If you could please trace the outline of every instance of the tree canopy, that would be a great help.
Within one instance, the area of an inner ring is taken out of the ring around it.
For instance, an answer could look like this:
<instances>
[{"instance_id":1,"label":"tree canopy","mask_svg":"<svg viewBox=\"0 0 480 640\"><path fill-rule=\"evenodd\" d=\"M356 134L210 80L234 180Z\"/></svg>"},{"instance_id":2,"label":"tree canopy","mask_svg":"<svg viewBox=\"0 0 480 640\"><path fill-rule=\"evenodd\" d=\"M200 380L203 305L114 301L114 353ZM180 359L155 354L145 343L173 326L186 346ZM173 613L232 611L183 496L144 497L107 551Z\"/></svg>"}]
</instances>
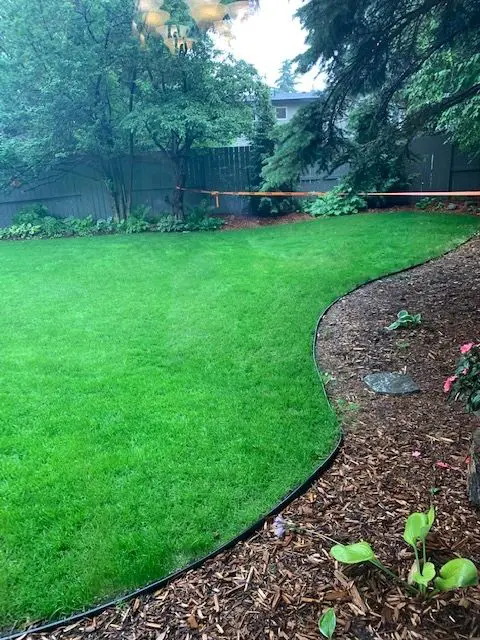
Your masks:
<instances>
[{"instance_id":1,"label":"tree canopy","mask_svg":"<svg viewBox=\"0 0 480 640\"><path fill-rule=\"evenodd\" d=\"M406 151L411 140L419 131L431 129L449 133L462 144L468 142L463 133L469 120L474 121L479 110L480 80L478 72L478 55L480 51L480 2L467 0L308 0L297 12L307 34L307 51L298 58L300 71L306 72L318 65L326 73L327 87L322 97L299 113L285 130L283 140L264 172L270 185L299 173L305 167L315 162L328 171L348 160L352 169L352 180L359 186L368 187L379 178L376 171L369 173L366 169L381 158L393 166Z\"/></svg>"},{"instance_id":2,"label":"tree canopy","mask_svg":"<svg viewBox=\"0 0 480 640\"><path fill-rule=\"evenodd\" d=\"M89 163L107 186L112 197L112 208L118 218L124 218L131 211L133 186L132 162L125 164L125 158L133 159L138 152L160 149L168 155L175 168L178 186L185 186L187 157L193 147L226 145L243 133L249 134L253 122L252 99L261 83L252 67L215 51L209 37L200 37L195 49L185 54L172 54L159 35L146 31L141 39L135 26L142 20L135 0L6 0L0 10L0 178L3 185L15 184L59 165L81 160ZM186 19L187 4L183 0L168 0L173 19ZM183 201L176 189L173 204L176 215L183 216Z\"/></svg>"}]
</instances>

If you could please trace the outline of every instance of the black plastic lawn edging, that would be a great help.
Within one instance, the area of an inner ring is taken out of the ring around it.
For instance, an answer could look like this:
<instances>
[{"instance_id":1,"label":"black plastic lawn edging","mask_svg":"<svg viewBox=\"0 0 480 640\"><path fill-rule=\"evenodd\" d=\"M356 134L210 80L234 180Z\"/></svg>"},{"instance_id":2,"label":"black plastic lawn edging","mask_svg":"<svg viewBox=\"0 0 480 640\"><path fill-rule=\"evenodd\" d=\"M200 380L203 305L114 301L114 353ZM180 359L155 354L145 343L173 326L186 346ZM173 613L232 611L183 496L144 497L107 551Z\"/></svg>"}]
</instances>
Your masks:
<instances>
[{"instance_id":1,"label":"black plastic lawn edging","mask_svg":"<svg viewBox=\"0 0 480 640\"><path fill-rule=\"evenodd\" d=\"M201 568L204 564L249 538L263 527L265 523L283 511L296 499L305 493L334 463L342 447L345 435L341 425L339 425L339 436L334 448L330 454L322 463L307 479L288 495L269 512L237 536L209 554L153 583L81 613L75 614L67 618L57 621L19 631L13 630L5 635L0 636L0 640L14 640L32 635L50 633L62 627L69 626L78 622L96 617L106 610L117 606L141 596L148 595L167 586L172 582L191 571ZM379 277L370 279L354 287L349 291L333 300L321 314L316 324L312 345L312 352L315 368L320 380L322 389L329 406L334 411L323 380L322 373L317 360L317 350L320 326L325 317L335 305L353 293L377 281L411 271L421 266L437 261L454 252L472 240L478 234L474 234L467 239L441 255Z\"/></svg>"}]
</instances>

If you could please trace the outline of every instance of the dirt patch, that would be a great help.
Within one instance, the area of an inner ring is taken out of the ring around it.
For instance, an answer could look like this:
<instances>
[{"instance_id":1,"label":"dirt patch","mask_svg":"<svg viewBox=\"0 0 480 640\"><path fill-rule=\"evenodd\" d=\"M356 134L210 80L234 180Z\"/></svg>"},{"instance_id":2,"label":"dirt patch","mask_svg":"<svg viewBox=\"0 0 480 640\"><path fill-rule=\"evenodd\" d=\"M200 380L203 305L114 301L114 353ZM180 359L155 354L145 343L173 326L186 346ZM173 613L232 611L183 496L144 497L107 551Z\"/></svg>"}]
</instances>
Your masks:
<instances>
[{"instance_id":1,"label":"dirt patch","mask_svg":"<svg viewBox=\"0 0 480 640\"><path fill-rule=\"evenodd\" d=\"M293 213L287 215L271 217L238 216L236 215L222 215L218 216L225 220L225 224L220 231L228 231L235 230L287 224L293 224L295 223L314 220L311 215L300 213Z\"/></svg>"},{"instance_id":2,"label":"dirt patch","mask_svg":"<svg viewBox=\"0 0 480 640\"><path fill-rule=\"evenodd\" d=\"M382 561L405 577L414 557L401 539L405 518L411 511L427 508L432 500L438 511L438 520L428 545L433 560L440 564L455 555L465 555L480 564L479 514L469 507L466 497L466 459L470 438L477 419L463 413L460 405L448 405L442 392L443 379L454 369L459 344L480 339L480 270L478 264L480 240L476 239L448 256L407 273L373 283L352 294L333 307L321 325L318 343L318 357L322 368L337 379L328 385L331 397L345 418L346 443L336 463L304 496L294 502L282 515L296 527L278 540L270 523L259 534L153 595L107 611L98 617L52 633L49 637L73 640L85 636L92 639L125 638L138 640L245 639L318 640L317 618L326 608L334 605L339 622L336 638L363 640L443 640L480 637L480 588L438 596L426 603L406 595L381 575L364 567L350 569L336 566L329 556L330 538L344 542L366 539L372 543ZM385 370L409 372L420 385L421 394L399 398L373 395L362 382L364 374ZM384 328L401 308L424 314L424 323L419 329L386 334Z\"/></svg>"}]
</instances>

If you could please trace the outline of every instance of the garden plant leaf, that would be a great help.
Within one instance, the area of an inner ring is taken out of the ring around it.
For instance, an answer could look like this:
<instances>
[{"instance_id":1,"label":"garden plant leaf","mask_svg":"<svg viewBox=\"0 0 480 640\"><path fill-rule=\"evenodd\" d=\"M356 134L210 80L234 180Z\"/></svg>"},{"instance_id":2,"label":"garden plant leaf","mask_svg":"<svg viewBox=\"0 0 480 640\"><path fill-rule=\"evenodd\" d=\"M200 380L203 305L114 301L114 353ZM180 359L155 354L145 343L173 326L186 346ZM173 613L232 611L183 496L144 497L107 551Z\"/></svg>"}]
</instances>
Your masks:
<instances>
[{"instance_id":1,"label":"garden plant leaf","mask_svg":"<svg viewBox=\"0 0 480 640\"><path fill-rule=\"evenodd\" d=\"M329 608L321 617L319 621L319 630L322 635L330 640L333 636L335 632L336 628L336 616L335 612L333 608Z\"/></svg>"},{"instance_id":2,"label":"garden plant leaf","mask_svg":"<svg viewBox=\"0 0 480 640\"><path fill-rule=\"evenodd\" d=\"M442 592L470 586L475 586L479 583L478 575L478 571L475 565L471 560L463 558L458 558L448 562L440 568L439 575L435 581L435 588Z\"/></svg>"}]
</instances>

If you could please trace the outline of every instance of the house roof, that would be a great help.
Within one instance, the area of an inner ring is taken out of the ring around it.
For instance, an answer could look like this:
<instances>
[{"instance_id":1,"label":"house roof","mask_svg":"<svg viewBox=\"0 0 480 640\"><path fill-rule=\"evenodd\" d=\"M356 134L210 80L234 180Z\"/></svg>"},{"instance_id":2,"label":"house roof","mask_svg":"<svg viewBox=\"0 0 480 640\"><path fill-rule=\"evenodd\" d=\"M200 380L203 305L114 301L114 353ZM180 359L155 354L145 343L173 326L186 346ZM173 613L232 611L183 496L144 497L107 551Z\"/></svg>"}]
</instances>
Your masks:
<instances>
[{"instance_id":1,"label":"house roof","mask_svg":"<svg viewBox=\"0 0 480 640\"><path fill-rule=\"evenodd\" d=\"M318 98L320 94L319 92L298 92L292 93L284 92L273 89L271 93L271 97L273 102L280 101L282 102L287 101L310 101L314 100Z\"/></svg>"}]
</instances>

